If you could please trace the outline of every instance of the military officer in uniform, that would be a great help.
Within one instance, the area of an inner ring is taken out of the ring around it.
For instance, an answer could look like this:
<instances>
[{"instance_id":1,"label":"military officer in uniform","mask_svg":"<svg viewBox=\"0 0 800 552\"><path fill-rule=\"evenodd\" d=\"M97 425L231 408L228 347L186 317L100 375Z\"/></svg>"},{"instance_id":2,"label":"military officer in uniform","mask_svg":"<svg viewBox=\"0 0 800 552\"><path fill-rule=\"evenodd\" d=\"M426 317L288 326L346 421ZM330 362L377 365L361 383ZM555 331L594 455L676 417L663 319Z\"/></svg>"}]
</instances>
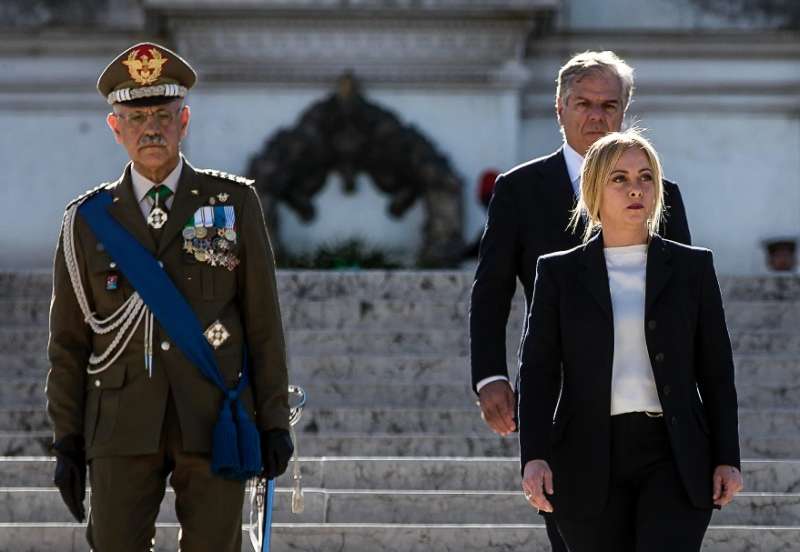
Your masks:
<instances>
[{"instance_id":1,"label":"military officer in uniform","mask_svg":"<svg viewBox=\"0 0 800 552\"><path fill-rule=\"evenodd\" d=\"M86 538L95 552L141 552L154 546L156 519L168 479L175 492L175 508L181 528L179 549L185 552L240 552L244 480L227 477L212 465L212 449L230 437L219 420L236 399L243 410L233 418L254 423L264 476L275 477L284 472L293 450L290 434L285 347L276 286L274 260L257 192L249 180L216 171L194 169L179 149L188 129L190 112L184 98L197 79L193 68L175 53L157 44L138 44L121 53L102 73L96 87L113 109L106 119L116 141L126 149L131 161L117 181L99 186L68 205L55 256L48 353L51 366L47 380L48 412L54 426L55 482L74 517L83 522L87 463L92 491ZM154 300L137 281L134 258L154 259L149 263L163 271L194 314L164 326L181 301ZM99 196L109 197L106 212L113 227L138 242L139 257L119 250L111 235L99 235L84 207ZM217 385L192 360L180 338L182 323L198 324L197 338L210 352L220 378ZM222 392L223 386L240 392Z\"/></svg>"}]
</instances>

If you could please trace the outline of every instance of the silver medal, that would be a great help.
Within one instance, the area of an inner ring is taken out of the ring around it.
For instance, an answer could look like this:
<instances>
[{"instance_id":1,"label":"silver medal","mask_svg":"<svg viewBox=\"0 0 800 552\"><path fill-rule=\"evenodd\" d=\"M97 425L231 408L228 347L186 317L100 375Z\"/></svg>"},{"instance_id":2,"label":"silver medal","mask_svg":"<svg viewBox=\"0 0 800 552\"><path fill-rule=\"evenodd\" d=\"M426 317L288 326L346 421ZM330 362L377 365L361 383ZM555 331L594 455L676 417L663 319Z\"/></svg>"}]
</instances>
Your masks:
<instances>
[{"instance_id":1,"label":"silver medal","mask_svg":"<svg viewBox=\"0 0 800 552\"><path fill-rule=\"evenodd\" d=\"M155 229L160 229L164 226L168 219L167 213L161 208L156 206L150 212L147 218L148 225Z\"/></svg>"}]
</instances>

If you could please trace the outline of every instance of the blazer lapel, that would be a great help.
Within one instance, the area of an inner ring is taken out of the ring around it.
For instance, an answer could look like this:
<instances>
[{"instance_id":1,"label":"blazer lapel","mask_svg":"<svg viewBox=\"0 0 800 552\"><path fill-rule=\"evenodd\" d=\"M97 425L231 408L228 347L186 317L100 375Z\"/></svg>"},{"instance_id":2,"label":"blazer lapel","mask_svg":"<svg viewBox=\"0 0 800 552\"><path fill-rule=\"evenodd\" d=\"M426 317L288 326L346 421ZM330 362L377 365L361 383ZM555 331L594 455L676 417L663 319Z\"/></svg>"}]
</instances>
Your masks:
<instances>
[{"instance_id":1,"label":"blazer lapel","mask_svg":"<svg viewBox=\"0 0 800 552\"><path fill-rule=\"evenodd\" d=\"M580 277L585 286L591 293L594 298L608 317L609 321L613 324L613 315L608 276L607 269L603 252L603 247L602 232L595 234L584 247L582 259L582 267Z\"/></svg>"},{"instance_id":2,"label":"blazer lapel","mask_svg":"<svg viewBox=\"0 0 800 552\"><path fill-rule=\"evenodd\" d=\"M175 237L180 234L189 218L193 216L196 210L207 202L208 196L202 186L198 185L200 180L192 167L185 158L181 174L167 222L164 226L157 249L159 256L163 253Z\"/></svg>"},{"instance_id":3,"label":"blazer lapel","mask_svg":"<svg viewBox=\"0 0 800 552\"><path fill-rule=\"evenodd\" d=\"M659 235L653 235L648 248L646 273L645 314L649 312L658 296L664 288L672 274L673 269L672 264L671 254L664 241Z\"/></svg>"},{"instance_id":4,"label":"blazer lapel","mask_svg":"<svg viewBox=\"0 0 800 552\"><path fill-rule=\"evenodd\" d=\"M112 190L113 199L107 210L124 228L130 232L139 243L152 253L156 252L156 245L152 235L149 231L138 201L133 192L129 164Z\"/></svg>"}]
</instances>

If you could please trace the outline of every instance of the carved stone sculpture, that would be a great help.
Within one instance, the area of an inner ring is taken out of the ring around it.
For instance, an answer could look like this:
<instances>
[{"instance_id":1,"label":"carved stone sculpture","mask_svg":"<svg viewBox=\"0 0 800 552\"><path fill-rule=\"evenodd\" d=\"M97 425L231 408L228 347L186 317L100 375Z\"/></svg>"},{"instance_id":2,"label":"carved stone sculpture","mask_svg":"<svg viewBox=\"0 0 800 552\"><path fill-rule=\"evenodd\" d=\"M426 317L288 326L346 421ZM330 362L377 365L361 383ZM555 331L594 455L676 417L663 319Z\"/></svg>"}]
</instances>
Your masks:
<instances>
[{"instance_id":1,"label":"carved stone sculpture","mask_svg":"<svg viewBox=\"0 0 800 552\"><path fill-rule=\"evenodd\" d=\"M394 218L402 217L417 200L422 201L426 214L423 230L423 244L418 254L419 265L431 267L454 266L463 247L462 230L462 183L446 159L425 136L412 126L404 125L394 114L364 98L354 77L349 73L340 78L335 93L309 107L301 116L295 127L280 130L267 140L261 152L252 159L247 174L254 179L264 202L264 208L276 248L281 248L277 204L282 201L306 222L315 219L314 197L323 187L330 173L334 171L341 175L346 193L356 193L356 176L361 173L368 175L377 188L390 197L388 212Z\"/></svg>"}]
</instances>

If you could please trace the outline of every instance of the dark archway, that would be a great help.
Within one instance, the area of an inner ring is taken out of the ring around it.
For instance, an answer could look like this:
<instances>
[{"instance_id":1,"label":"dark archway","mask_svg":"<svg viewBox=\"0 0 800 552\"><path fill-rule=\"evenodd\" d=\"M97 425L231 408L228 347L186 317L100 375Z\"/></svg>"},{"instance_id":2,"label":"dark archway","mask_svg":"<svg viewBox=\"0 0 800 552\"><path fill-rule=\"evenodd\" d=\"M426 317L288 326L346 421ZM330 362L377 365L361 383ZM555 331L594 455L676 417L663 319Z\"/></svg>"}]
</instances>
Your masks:
<instances>
[{"instance_id":1,"label":"dark archway","mask_svg":"<svg viewBox=\"0 0 800 552\"><path fill-rule=\"evenodd\" d=\"M417 200L423 201L426 217L423 228L423 243L418 255L419 265L430 267L448 267L457 263L463 247L462 183L446 159L425 136L412 126L403 125L395 114L365 99L354 76L347 74L340 78L336 92L309 107L301 116L295 127L280 130L267 140L261 152L252 158L247 174L254 179L264 202L264 211L277 250L282 247L276 204L283 202L304 221L312 221L316 215L313 198L324 186L331 171L341 175L346 193L356 193L356 175L362 173L368 175L379 190L391 197L388 209L389 216L401 218Z\"/></svg>"}]
</instances>

